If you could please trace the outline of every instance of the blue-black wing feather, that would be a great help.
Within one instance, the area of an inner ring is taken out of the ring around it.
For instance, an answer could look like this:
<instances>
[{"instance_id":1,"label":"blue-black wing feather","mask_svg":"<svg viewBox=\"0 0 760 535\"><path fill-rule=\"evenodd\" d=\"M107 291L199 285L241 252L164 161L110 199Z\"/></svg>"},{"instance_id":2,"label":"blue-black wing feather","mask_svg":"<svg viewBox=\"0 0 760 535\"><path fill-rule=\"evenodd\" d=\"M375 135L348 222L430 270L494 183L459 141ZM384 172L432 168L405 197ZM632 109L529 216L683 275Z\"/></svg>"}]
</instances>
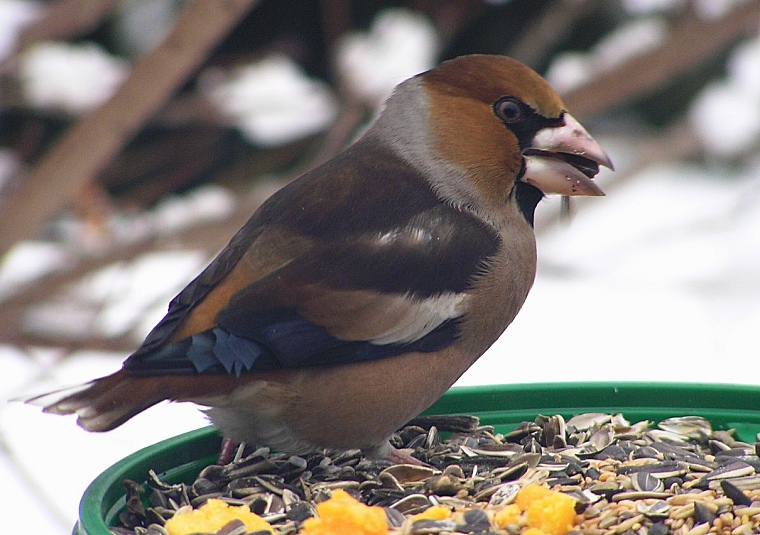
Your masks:
<instances>
[{"instance_id":1,"label":"blue-black wing feather","mask_svg":"<svg viewBox=\"0 0 760 535\"><path fill-rule=\"evenodd\" d=\"M425 336L412 342L400 344L375 344L365 341L344 341L331 336L327 330L304 319L293 310L283 310L254 322L248 337L239 336L219 327L199 333L180 341L167 343L138 361L125 362L125 369L139 375L215 373L225 373L238 376L245 372L295 368L319 365L345 364L388 357L411 351L430 352L445 348L458 337L458 320L454 319L447 321Z\"/></svg>"}]
</instances>

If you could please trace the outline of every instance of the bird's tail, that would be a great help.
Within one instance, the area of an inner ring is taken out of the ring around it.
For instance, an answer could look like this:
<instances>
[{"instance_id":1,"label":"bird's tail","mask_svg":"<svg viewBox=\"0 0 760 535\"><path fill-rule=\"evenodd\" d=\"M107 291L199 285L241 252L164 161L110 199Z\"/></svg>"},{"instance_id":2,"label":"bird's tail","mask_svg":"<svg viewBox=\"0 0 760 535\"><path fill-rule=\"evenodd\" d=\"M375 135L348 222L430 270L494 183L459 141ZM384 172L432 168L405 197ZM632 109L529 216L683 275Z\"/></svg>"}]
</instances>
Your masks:
<instances>
[{"instance_id":1,"label":"bird's tail","mask_svg":"<svg viewBox=\"0 0 760 535\"><path fill-rule=\"evenodd\" d=\"M167 398L161 391L155 377L134 377L123 369L113 374L97 379L83 385L56 391L22 400L27 403L43 407L43 412L62 415L77 414L77 424L87 431L100 432L112 430L146 409Z\"/></svg>"}]
</instances>

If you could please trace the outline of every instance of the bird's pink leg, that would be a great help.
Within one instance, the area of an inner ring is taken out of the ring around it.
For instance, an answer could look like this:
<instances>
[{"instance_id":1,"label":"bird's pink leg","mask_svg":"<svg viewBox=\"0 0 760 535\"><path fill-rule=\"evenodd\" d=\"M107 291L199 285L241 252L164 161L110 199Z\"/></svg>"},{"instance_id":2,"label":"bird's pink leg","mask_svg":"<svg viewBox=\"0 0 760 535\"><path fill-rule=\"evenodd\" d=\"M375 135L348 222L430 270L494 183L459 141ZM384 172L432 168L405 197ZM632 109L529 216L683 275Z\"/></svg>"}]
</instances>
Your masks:
<instances>
[{"instance_id":1,"label":"bird's pink leg","mask_svg":"<svg viewBox=\"0 0 760 535\"><path fill-rule=\"evenodd\" d=\"M395 464L408 464L418 466L430 466L416 458L400 449L391 448L390 452L385 456L385 458Z\"/></svg>"},{"instance_id":2,"label":"bird's pink leg","mask_svg":"<svg viewBox=\"0 0 760 535\"><path fill-rule=\"evenodd\" d=\"M232 461L235 450L238 447L239 443L232 439L225 437L224 436L221 446L218 462L219 465L224 465L228 464Z\"/></svg>"}]
</instances>

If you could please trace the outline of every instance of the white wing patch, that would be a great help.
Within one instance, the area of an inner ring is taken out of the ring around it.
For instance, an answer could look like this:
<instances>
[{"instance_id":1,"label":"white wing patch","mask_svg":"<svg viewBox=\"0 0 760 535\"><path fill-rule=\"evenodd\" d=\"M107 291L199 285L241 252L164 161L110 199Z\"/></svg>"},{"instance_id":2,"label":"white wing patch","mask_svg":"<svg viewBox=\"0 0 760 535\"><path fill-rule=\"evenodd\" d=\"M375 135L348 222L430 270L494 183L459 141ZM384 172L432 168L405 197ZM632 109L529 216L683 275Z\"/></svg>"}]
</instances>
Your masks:
<instances>
[{"instance_id":1,"label":"white wing patch","mask_svg":"<svg viewBox=\"0 0 760 535\"><path fill-rule=\"evenodd\" d=\"M370 339L371 343L379 345L397 343L408 343L418 340L431 332L447 320L463 315L468 294L448 292L438 296L422 299L415 299L408 296L401 296L396 298L407 302L403 312L397 317L397 321L388 329Z\"/></svg>"},{"instance_id":2,"label":"white wing patch","mask_svg":"<svg viewBox=\"0 0 760 535\"><path fill-rule=\"evenodd\" d=\"M408 294L388 294L367 290L329 290L319 289L312 298L305 298L298 310L306 319L324 327L336 338L348 341L368 341L374 344L408 343L423 337L448 320L462 316L466 310L469 294L449 292L427 298L421 298Z\"/></svg>"}]
</instances>

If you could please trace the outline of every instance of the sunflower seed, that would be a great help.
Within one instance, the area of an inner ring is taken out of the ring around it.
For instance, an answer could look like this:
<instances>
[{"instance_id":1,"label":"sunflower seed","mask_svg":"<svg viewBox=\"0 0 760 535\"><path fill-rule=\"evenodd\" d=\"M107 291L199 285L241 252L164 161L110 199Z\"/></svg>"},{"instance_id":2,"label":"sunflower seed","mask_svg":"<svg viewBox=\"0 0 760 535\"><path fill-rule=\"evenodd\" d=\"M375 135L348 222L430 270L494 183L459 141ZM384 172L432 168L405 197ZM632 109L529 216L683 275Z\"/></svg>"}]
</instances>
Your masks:
<instances>
[{"instance_id":1,"label":"sunflower seed","mask_svg":"<svg viewBox=\"0 0 760 535\"><path fill-rule=\"evenodd\" d=\"M477 419L462 417L454 423L433 419L419 421L398 431L392 439L396 447L405 448L427 466L401 465L365 458L359 450L317 452L306 455L292 456L247 446L238 450L235 461L227 466L212 465L204 468L192 484L173 483L154 473L146 475L148 494L144 492L145 485L132 484L128 501L132 508L120 514L125 526L114 530L118 535L164 535L151 525L160 526L183 507L198 506L215 496L231 504L243 504L272 523L279 534L295 534L306 519L315 515L315 505L342 488L364 503L384 507L392 535L499 531L490 524L493 513L514 501L521 488L533 482L553 487L576 499L577 524L572 533L596 535L707 535L710 529L722 535L742 535L760 531L760 458L756 455L760 445L743 443L729 431L713 431L705 419L691 416L670 418L657 426L647 420L630 423L623 415L591 413L574 416L566 421L561 415L539 416L502 433L490 426L478 426ZM448 519L410 522L406 519L435 505L441 505L457 512ZM525 524L505 526L503 533L519 535L526 530Z\"/></svg>"}]
</instances>

